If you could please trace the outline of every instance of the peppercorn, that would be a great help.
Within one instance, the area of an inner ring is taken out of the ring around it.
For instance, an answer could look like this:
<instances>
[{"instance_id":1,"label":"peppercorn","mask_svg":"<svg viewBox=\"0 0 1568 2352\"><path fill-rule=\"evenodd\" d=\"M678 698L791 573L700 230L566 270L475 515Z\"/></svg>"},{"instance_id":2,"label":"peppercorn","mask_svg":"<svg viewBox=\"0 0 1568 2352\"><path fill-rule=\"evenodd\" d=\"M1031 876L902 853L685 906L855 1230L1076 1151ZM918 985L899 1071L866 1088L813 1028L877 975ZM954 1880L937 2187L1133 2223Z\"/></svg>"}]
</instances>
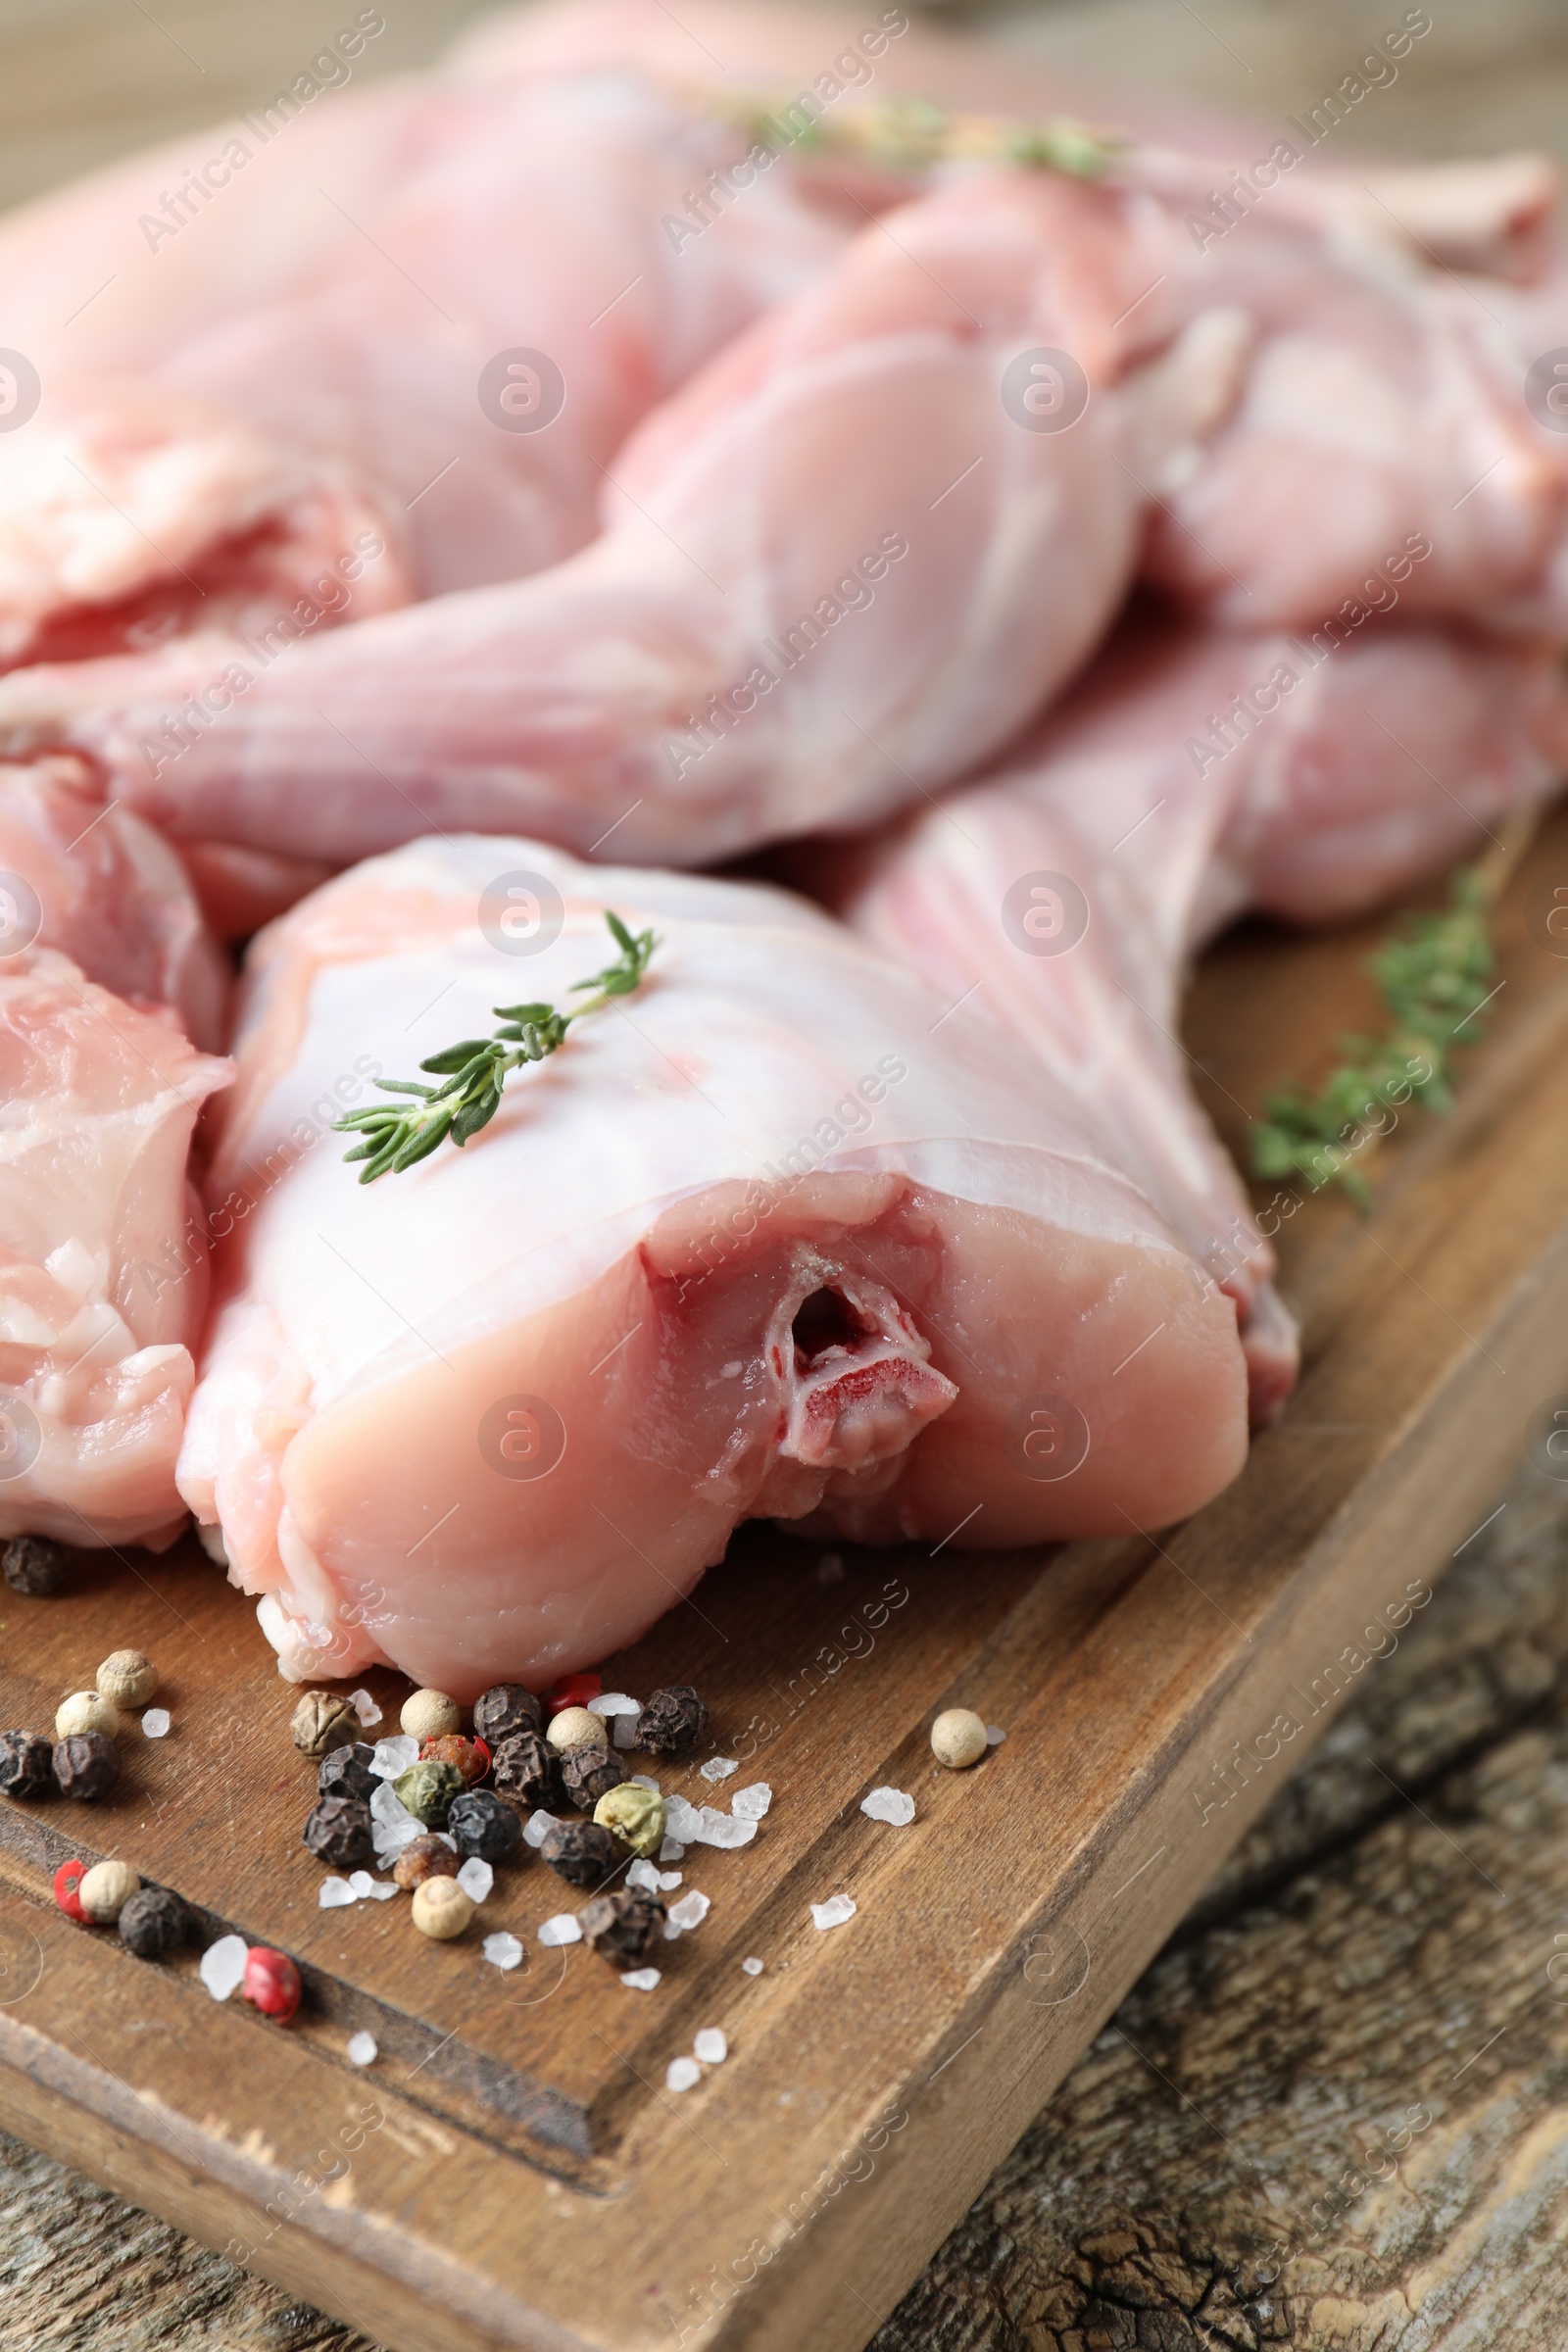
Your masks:
<instances>
[{"instance_id":1,"label":"peppercorn","mask_svg":"<svg viewBox=\"0 0 1568 2352\"><path fill-rule=\"evenodd\" d=\"M620 1860L620 1852L611 1833L599 1824L589 1823L557 1823L546 1834L540 1848L544 1860L570 1884L580 1886L592 1886L609 1876Z\"/></svg>"},{"instance_id":2,"label":"peppercorn","mask_svg":"<svg viewBox=\"0 0 1568 2352\"><path fill-rule=\"evenodd\" d=\"M567 1800L585 1810L591 1810L600 1799L627 1779L626 1766L607 1748L585 1745L568 1751L562 1761L562 1785Z\"/></svg>"},{"instance_id":3,"label":"peppercorn","mask_svg":"<svg viewBox=\"0 0 1568 2352\"><path fill-rule=\"evenodd\" d=\"M26 1730L16 1730L0 1734L0 1790L14 1798L30 1798L47 1792L52 1783L52 1745L48 1740Z\"/></svg>"},{"instance_id":4,"label":"peppercorn","mask_svg":"<svg viewBox=\"0 0 1568 2352\"><path fill-rule=\"evenodd\" d=\"M546 1736L548 1742L560 1753L584 1745L608 1746L608 1728L604 1720L581 1707L567 1707L556 1714L551 1721Z\"/></svg>"},{"instance_id":5,"label":"peppercorn","mask_svg":"<svg viewBox=\"0 0 1568 2352\"><path fill-rule=\"evenodd\" d=\"M400 1853L393 1869L394 1882L405 1890L413 1890L433 1877L455 1878L460 1867L459 1856L441 1838L432 1836L415 1838Z\"/></svg>"},{"instance_id":6,"label":"peppercorn","mask_svg":"<svg viewBox=\"0 0 1568 2352\"><path fill-rule=\"evenodd\" d=\"M293 2017L300 2005L303 1987L298 1968L289 1956L272 1948L256 1945L247 1952L240 1991L243 2000L283 2024Z\"/></svg>"},{"instance_id":7,"label":"peppercorn","mask_svg":"<svg viewBox=\"0 0 1568 2352\"><path fill-rule=\"evenodd\" d=\"M953 1707L939 1714L931 1727L930 1743L937 1760L951 1769L959 1770L974 1765L986 1752L988 1743L986 1726L982 1718L971 1710Z\"/></svg>"},{"instance_id":8,"label":"peppercorn","mask_svg":"<svg viewBox=\"0 0 1568 2352\"><path fill-rule=\"evenodd\" d=\"M55 1743L51 1770L63 1795L94 1803L109 1793L121 1775L121 1757L114 1740L98 1731L90 1731L70 1736Z\"/></svg>"},{"instance_id":9,"label":"peppercorn","mask_svg":"<svg viewBox=\"0 0 1568 2352\"><path fill-rule=\"evenodd\" d=\"M612 1832L621 1846L644 1858L657 1854L665 1831L665 1806L662 1796L629 1780L609 1791L595 1804L593 1820Z\"/></svg>"},{"instance_id":10,"label":"peppercorn","mask_svg":"<svg viewBox=\"0 0 1568 2352\"><path fill-rule=\"evenodd\" d=\"M445 1762L455 1766L462 1775L466 1786L471 1787L483 1778L490 1765L490 1752L483 1743L459 1734L450 1734L426 1740L419 1748L419 1761Z\"/></svg>"},{"instance_id":11,"label":"peppercorn","mask_svg":"<svg viewBox=\"0 0 1568 2352\"><path fill-rule=\"evenodd\" d=\"M441 1876L427 1879L415 1889L412 1905L413 1923L419 1932L432 1939L448 1940L462 1934L468 1924L474 1908L473 1902L455 1878Z\"/></svg>"},{"instance_id":12,"label":"peppercorn","mask_svg":"<svg viewBox=\"0 0 1568 2352\"><path fill-rule=\"evenodd\" d=\"M506 1738L496 1748L493 1761L493 1775L495 1789L531 1807L551 1809L564 1801L561 1790L559 1757L546 1740L535 1732L522 1731Z\"/></svg>"},{"instance_id":13,"label":"peppercorn","mask_svg":"<svg viewBox=\"0 0 1568 2352\"><path fill-rule=\"evenodd\" d=\"M333 1795L321 1799L307 1817L301 1839L318 1859L336 1869L368 1867L374 1857L372 1819L368 1803L360 1797Z\"/></svg>"},{"instance_id":14,"label":"peppercorn","mask_svg":"<svg viewBox=\"0 0 1568 2352\"><path fill-rule=\"evenodd\" d=\"M72 1553L67 1547L48 1539L25 1535L11 1538L0 1554L0 1570L11 1589L27 1596L55 1596L66 1584Z\"/></svg>"},{"instance_id":15,"label":"peppercorn","mask_svg":"<svg viewBox=\"0 0 1568 2352\"><path fill-rule=\"evenodd\" d=\"M78 1890L83 1878L87 1875L88 1865L74 1857L60 1866L54 1874L52 1884L54 1897L60 1909L69 1917L85 1925L86 1915L80 1903Z\"/></svg>"},{"instance_id":16,"label":"peppercorn","mask_svg":"<svg viewBox=\"0 0 1568 2352\"><path fill-rule=\"evenodd\" d=\"M403 1733L420 1741L456 1733L461 1726L461 1708L449 1695L436 1690L420 1688L412 1693L400 1709L400 1725Z\"/></svg>"},{"instance_id":17,"label":"peppercorn","mask_svg":"<svg viewBox=\"0 0 1568 2352\"><path fill-rule=\"evenodd\" d=\"M667 1916L664 1904L643 1889L622 1888L595 1897L576 1914L584 1941L604 1958L618 1965L638 1963L662 1935Z\"/></svg>"},{"instance_id":18,"label":"peppercorn","mask_svg":"<svg viewBox=\"0 0 1568 2352\"><path fill-rule=\"evenodd\" d=\"M294 1745L308 1755L318 1758L335 1748L357 1742L361 1727L357 1712L345 1698L319 1690L310 1690L298 1702L290 1722L290 1736Z\"/></svg>"},{"instance_id":19,"label":"peppercorn","mask_svg":"<svg viewBox=\"0 0 1568 2352\"><path fill-rule=\"evenodd\" d=\"M320 1797L339 1796L356 1798L368 1802L380 1782L370 1768L374 1753L373 1746L359 1740L353 1744L334 1748L321 1759L318 1775L318 1787Z\"/></svg>"},{"instance_id":20,"label":"peppercorn","mask_svg":"<svg viewBox=\"0 0 1568 2352\"><path fill-rule=\"evenodd\" d=\"M151 1886L132 1895L121 1910L118 1923L121 1937L137 1957L157 1959L181 1945L188 1936L190 1921L182 1900L171 1890Z\"/></svg>"},{"instance_id":21,"label":"peppercorn","mask_svg":"<svg viewBox=\"0 0 1568 2352\"><path fill-rule=\"evenodd\" d=\"M114 1652L98 1666L95 1679L98 1691L117 1708L129 1710L141 1708L150 1702L156 1691L159 1680L157 1669L145 1653L130 1648Z\"/></svg>"},{"instance_id":22,"label":"peppercorn","mask_svg":"<svg viewBox=\"0 0 1568 2352\"><path fill-rule=\"evenodd\" d=\"M675 1753L690 1749L703 1738L709 1723L708 1707L691 1686L670 1686L654 1690L637 1719L633 1743L637 1748L660 1753Z\"/></svg>"},{"instance_id":23,"label":"peppercorn","mask_svg":"<svg viewBox=\"0 0 1568 2352\"><path fill-rule=\"evenodd\" d=\"M521 1730L543 1735L543 1713L539 1699L521 1685L502 1683L486 1690L474 1704L472 1718L475 1735L488 1742L493 1750L503 1740Z\"/></svg>"},{"instance_id":24,"label":"peppercorn","mask_svg":"<svg viewBox=\"0 0 1568 2352\"><path fill-rule=\"evenodd\" d=\"M77 1898L81 1911L87 1920L98 1925L114 1925L126 1901L141 1889L142 1883L138 1874L122 1861L111 1859L96 1864L84 1874L77 1888Z\"/></svg>"},{"instance_id":25,"label":"peppercorn","mask_svg":"<svg viewBox=\"0 0 1568 2352\"><path fill-rule=\"evenodd\" d=\"M54 1726L57 1739L62 1740L76 1734L97 1733L113 1740L121 1729L119 1711L98 1690L74 1692L62 1701L56 1712Z\"/></svg>"},{"instance_id":26,"label":"peppercorn","mask_svg":"<svg viewBox=\"0 0 1568 2352\"><path fill-rule=\"evenodd\" d=\"M450 1762L417 1762L394 1782L395 1793L408 1811L430 1828L445 1829L453 1798L464 1792L466 1785L462 1773Z\"/></svg>"},{"instance_id":27,"label":"peppercorn","mask_svg":"<svg viewBox=\"0 0 1568 2352\"><path fill-rule=\"evenodd\" d=\"M447 1827L463 1858L478 1857L493 1864L505 1860L521 1841L521 1823L516 1811L489 1790L468 1790L452 1801Z\"/></svg>"}]
</instances>

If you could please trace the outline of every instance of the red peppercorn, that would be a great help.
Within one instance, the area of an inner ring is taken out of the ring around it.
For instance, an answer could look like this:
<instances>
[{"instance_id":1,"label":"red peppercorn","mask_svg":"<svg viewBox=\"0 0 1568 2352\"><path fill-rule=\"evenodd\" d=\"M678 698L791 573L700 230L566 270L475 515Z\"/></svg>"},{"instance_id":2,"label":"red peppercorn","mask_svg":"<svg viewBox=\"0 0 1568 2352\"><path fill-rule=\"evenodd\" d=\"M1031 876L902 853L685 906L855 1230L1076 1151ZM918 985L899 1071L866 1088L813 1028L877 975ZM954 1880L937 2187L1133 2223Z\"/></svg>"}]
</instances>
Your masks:
<instances>
[{"instance_id":1,"label":"red peppercorn","mask_svg":"<svg viewBox=\"0 0 1568 2352\"><path fill-rule=\"evenodd\" d=\"M568 1707L585 1707L590 1699L600 1695L603 1690L602 1680L597 1674L583 1672L564 1677L553 1689L546 1702L548 1713L552 1716Z\"/></svg>"},{"instance_id":2,"label":"red peppercorn","mask_svg":"<svg viewBox=\"0 0 1568 2352\"><path fill-rule=\"evenodd\" d=\"M86 1924L86 1915L78 1901L77 1888L89 1866L78 1859L72 1859L63 1864L53 1876L53 1891L57 1904L66 1915L78 1923Z\"/></svg>"},{"instance_id":3,"label":"red peppercorn","mask_svg":"<svg viewBox=\"0 0 1568 2352\"><path fill-rule=\"evenodd\" d=\"M285 2022L297 2012L302 1996L302 1984L297 1966L287 1955L269 1947L253 1946L247 1955L241 1990L244 1999L279 2022Z\"/></svg>"}]
</instances>

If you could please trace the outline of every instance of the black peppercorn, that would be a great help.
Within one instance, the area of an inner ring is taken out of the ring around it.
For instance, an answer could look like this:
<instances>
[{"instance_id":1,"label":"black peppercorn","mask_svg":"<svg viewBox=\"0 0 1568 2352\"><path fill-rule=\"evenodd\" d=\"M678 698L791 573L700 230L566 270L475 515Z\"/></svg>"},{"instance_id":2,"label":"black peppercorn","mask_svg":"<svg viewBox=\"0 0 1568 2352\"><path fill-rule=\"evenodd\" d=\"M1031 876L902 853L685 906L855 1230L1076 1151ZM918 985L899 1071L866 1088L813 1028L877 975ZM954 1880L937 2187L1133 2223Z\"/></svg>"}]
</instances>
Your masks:
<instances>
[{"instance_id":1,"label":"black peppercorn","mask_svg":"<svg viewBox=\"0 0 1568 2352\"><path fill-rule=\"evenodd\" d=\"M374 1749L364 1741L333 1749L321 1759L318 1777L318 1793L323 1797L333 1796L350 1797L368 1801L378 1785L377 1777L370 1770Z\"/></svg>"},{"instance_id":2,"label":"black peppercorn","mask_svg":"<svg viewBox=\"0 0 1568 2352\"><path fill-rule=\"evenodd\" d=\"M521 1841L521 1823L517 1812L489 1790L469 1790L452 1800L446 1827L462 1858L479 1857L493 1864L505 1860Z\"/></svg>"},{"instance_id":3,"label":"black peppercorn","mask_svg":"<svg viewBox=\"0 0 1568 2352\"><path fill-rule=\"evenodd\" d=\"M171 1890L151 1886L130 1896L121 1910L118 1921L120 1936L137 1957L156 1959L181 1946L189 1934L189 1920L184 1903Z\"/></svg>"},{"instance_id":4,"label":"black peppercorn","mask_svg":"<svg viewBox=\"0 0 1568 2352\"><path fill-rule=\"evenodd\" d=\"M561 1782L566 1799L585 1810L591 1810L604 1795L628 1778L625 1766L606 1748L586 1745L564 1752L561 1764Z\"/></svg>"},{"instance_id":5,"label":"black peppercorn","mask_svg":"<svg viewBox=\"0 0 1568 2352\"><path fill-rule=\"evenodd\" d=\"M594 1898L576 1914L585 1942L603 1957L618 1965L638 1963L661 1936L668 1915L662 1901L641 1889L622 1888Z\"/></svg>"},{"instance_id":6,"label":"black peppercorn","mask_svg":"<svg viewBox=\"0 0 1568 2352\"><path fill-rule=\"evenodd\" d=\"M544 1724L541 1703L535 1694L518 1684L501 1684L489 1689L475 1701L472 1711L473 1732L493 1749L503 1740L518 1732L527 1731L542 1735Z\"/></svg>"},{"instance_id":7,"label":"black peppercorn","mask_svg":"<svg viewBox=\"0 0 1568 2352\"><path fill-rule=\"evenodd\" d=\"M65 1546L49 1539L21 1535L9 1539L0 1554L0 1571L13 1591L32 1596L53 1596L61 1592L66 1582L72 1554Z\"/></svg>"},{"instance_id":8,"label":"black peppercorn","mask_svg":"<svg viewBox=\"0 0 1568 2352\"><path fill-rule=\"evenodd\" d=\"M530 1807L552 1809L562 1801L559 1753L537 1733L522 1731L506 1738L493 1754L493 1777L496 1789Z\"/></svg>"},{"instance_id":9,"label":"black peppercorn","mask_svg":"<svg viewBox=\"0 0 1568 2352\"><path fill-rule=\"evenodd\" d=\"M369 1804L357 1796L333 1795L322 1798L307 1818L302 1836L304 1844L321 1861L335 1868L368 1868L375 1856Z\"/></svg>"},{"instance_id":10,"label":"black peppercorn","mask_svg":"<svg viewBox=\"0 0 1568 2352\"><path fill-rule=\"evenodd\" d=\"M30 1798L47 1792L52 1784L52 1743L48 1740L24 1729L0 1734L0 1791L14 1798Z\"/></svg>"},{"instance_id":11,"label":"black peppercorn","mask_svg":"<svg viewBox=\"0 0 1568 2352\"><path fill-rule=\"evenodd\" d=\"M623 1857L611 1832L592 1822L581 1823L558 1823L547 1832L540 1849L544 1860L570 1884L580 1886L592 1886L609 1877Z\"/></svg>"},{"instance_id":12,"label":"black peppercorn","mask_svg":"<svg viewBox=\"0 0 1568 2352\"><path fill-rule=\"evenodd\" d=\"M640 1749L671 1754L692 1748L702 1738L710 1721L707 1706L692 1686L672 1686L654 1690L638 1717L634 1744Z\"/></svg>"},{"instance_id":13,"label":"black peppercorn","mask_svg":"<svg viewBox=\"0 0 1568 2352\"><path fill-rule=\"evenodd\" d=\"M52 1760L53 1775L64 1796L95 1802L109 1793L120 1777L122 1761L118 1747L108 1736L98 1731L74 1734L54 1743Z\"/></svg>"}]
</instances>

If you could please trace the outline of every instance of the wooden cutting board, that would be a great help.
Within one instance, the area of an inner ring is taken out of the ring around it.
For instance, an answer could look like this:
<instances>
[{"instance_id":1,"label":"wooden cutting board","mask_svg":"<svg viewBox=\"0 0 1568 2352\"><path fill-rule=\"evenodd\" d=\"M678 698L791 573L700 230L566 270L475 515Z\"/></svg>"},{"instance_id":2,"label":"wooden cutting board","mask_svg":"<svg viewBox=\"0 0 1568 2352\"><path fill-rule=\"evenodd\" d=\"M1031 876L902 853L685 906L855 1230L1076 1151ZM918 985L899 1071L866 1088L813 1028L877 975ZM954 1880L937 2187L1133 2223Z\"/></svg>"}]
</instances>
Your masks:
<instances>
[{"instance_id":1,"label":"wooden cutting board","mask_svg":"<svg viewBox=\"0 0 1568 2352\"><path fill-rule=\"evenodd\" d=\"M1500 987L1451 1118L1411 1122L1379 1155L1372 1219L1324 1198L1284 1224L1285 1290L1305 1320L1305 1371L1292 1405L1226 1496L1177 1532L1000 1558L919 1551L834 1554L756 1532L635 1649L606 1664L607 1688L693 1680L712 1703L712 1748L740 1766L715 1791L692 1764L662 1780L699 1802L765 1778L774 1802L752 1846L689 1852L684 1881L712 1898L703 1925L662 1948L659 1987L636 1992L587 1950L541 1948L536 1926L580 1900L534 1857L507 1871L462 1941L433 1946L413 1932L406 1899L320 1911L321 1869L298 1843L315 1775L286 1739L291 1699L244 1603L196 1550L105 1559L70 1596L0 1603L0 1721L41 1726L113 1647L144 1646L161 1664L173 1728L161 1742L128 1734L126 1780L103 1807L0 1805L0 2122L401 2352L491 2347L860 2346L1292 1765L1427 1594L1568 1384L1568 967L1545 918L1568 874L1568 820L1544 832L1499 907ZM1371 1017L1366 932L1291 942L1259 930L1226 942L1200 974L1188 1029L1212 1103L1235 1137L1274 1077L1320 1071L1340 1032ZM204 1941L233 1929L298 1957L308 2003L287 2030L207 1995L195 1959L148 1965L52 1907L48 1876L66 1855L119 1853L200 1908ZM1007 1736L972 1774L940 1772L925 1740L935 1711L967 1702ZM663 2087L667 2063L716 2025L731 2054L684 2094ZM878 1783L912 1792L917 1817L902 1830L864 1818L858 1800ZM524 1937L527 1967L504 1976L480 1957L481 1936L503 1927ZM817 1931L809 1906L846 1892L858 1907L846 1926ZM346 2059L350 2034L368 2029L380 2055L363 2072ZM405 1685L368 1676L391 1727Z\"/></svg>"}]
</instances>

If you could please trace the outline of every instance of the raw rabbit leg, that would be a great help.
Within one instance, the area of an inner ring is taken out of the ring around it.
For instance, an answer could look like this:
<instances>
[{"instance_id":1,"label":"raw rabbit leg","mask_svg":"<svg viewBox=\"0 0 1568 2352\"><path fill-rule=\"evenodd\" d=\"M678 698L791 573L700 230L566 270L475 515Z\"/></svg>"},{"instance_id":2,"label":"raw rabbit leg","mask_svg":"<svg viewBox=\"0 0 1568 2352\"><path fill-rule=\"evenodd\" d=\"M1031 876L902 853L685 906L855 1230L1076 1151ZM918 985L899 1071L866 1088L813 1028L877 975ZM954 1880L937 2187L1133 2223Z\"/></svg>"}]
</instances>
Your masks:
<instances>
[{"instance_id":1,"label":"raw rabbit leg","mask_svg":"<svg viewBox=\"0 0 1568 2352\"><path fill-rule=\"evenodd\" d=\"M1135 561L1145 494L1229 398L1238 347L1233 322L1197 322L1174 348L1160 303L1162 234L1149 203L1043 172L968 180L868 230L828 277L754 328L655 416L617 461L612 525L592 550L534 581L443 599L316 640L233 694L227 711L176 747L162 726L170 707L223 669L221 647L189 648L155 664L110 662L28 671L0 685L0 728L15 742L67 741L97 759L131 803L176 835L342 860L431 829L531 829L584 853L699 863L790 832L871 821L920 788L954 779L1012 734L1084 659L1120 598ZM1074 354L1093 395L1066 430L1032 429L1047 383L1003 388L1006 368L1042 345Z\"/></svg>"},{"instance_id":2,"label":"raw rabbit leg","mask_svg":"<svg viewBox=\"0 0 1568 2352\"><path fill-rule=\"evenodd\" d=\"M1013 1046L972 1033L955 1050L940 999L802 901L749 885L586 866L526 840L424 841L344 875L276 923L254 950L239 1070L208 1185L220 1298L180 1466L180 1490L221 1542L289 1675L338 1675L379 1658L465 1697L506 1674L536 1682L615 1649L690 1590L743 1518L768 1514L847 1536L992 1545L1163 1522L1190 1511L1234 1476L1245 1449L1245 1372L1233 1315L1066 1100L1043 1102ZM335 1111L524 993L557 1002L606 956L605 905L661 941L639 993L573 1029L563 1052L514 1081L482 1133L363 1190L325 1128ZM510 896L529 912L517 954L502 923Z\"/></svg>"},{"instance_id":3,"label":"raw rabbit leg","mask_svg":"<svg viewBox=\"0 0 1568 2352\"><path fill-rule=\"evenodd\" d=\"M1039 736L994 776L877 842L829 861L828 895L858 931L963 1006L953 1025L1004 1032L1032 1048L1050 1084L1087 1102L1117 1157L1238 1308L1256 1421L1276 1411L1296 1378L1296 1331L1270 1286L1274 1254L1253 1220L1244 1184L1194 1100L1178 1032L1180 988L1192 955L1214 930L1250 906L1303 922L1355 913L1482 844L1489 820L1546 796L1568 751L1568 691L1554 655L1435 631L1391 632L1314 659L1298 640L1220 637L1157 624L1127 628Z\"/></svg>"}]
</instances>

